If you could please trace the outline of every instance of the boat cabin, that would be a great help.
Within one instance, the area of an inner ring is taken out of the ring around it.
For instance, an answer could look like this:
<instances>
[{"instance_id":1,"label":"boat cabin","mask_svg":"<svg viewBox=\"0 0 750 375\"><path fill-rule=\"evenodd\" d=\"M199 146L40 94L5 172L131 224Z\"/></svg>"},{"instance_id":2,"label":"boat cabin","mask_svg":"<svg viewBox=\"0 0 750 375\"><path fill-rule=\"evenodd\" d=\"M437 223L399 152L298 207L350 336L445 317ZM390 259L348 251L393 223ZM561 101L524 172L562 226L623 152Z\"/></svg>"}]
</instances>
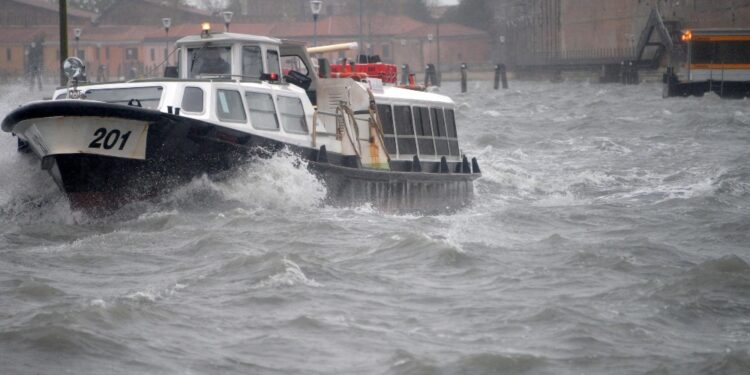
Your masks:
<instances>
[{"instance_id":1,"label":"boat cabin","mask_svg":"<svg viewBox=\"0 0 750 375\"><path fill-rule=\"evenodd\" d=\"M750 81L750 30L729 29L725 30L718 29L686 30L681 38L687 43L687 60L685 66L687 70L688 81L720 80L725 81Z\"/></svg>"},{"instance_id":2,"label":"boat cabin","mask_svg":"<svg viewBox=\"0 0 750 375\"><path fill-rule=\"evenodd\" d=\"M679 96L701 96L708 92L713 92L721 97L740 98L750 96L750 29L696 29L684 31L681 38L683 43L673 58L675 65L668 67L664 79L664 97Z\"/></svg>"},{"instance_id":3,"label":"boat cabin","mask_svg":"<svg viewBox=\"0 0 750 375\"><path fill-rule=\"evenodd\" d=\"M177 43L179 51L178 77L182 79L223 78L239 80L260 80L279 81L281 74L281 68L279 48L281 41L270 37L227 33L218 33L214 34L204 33L199 36L190 36L180 39Z\"/></svg>"}]
</instances>

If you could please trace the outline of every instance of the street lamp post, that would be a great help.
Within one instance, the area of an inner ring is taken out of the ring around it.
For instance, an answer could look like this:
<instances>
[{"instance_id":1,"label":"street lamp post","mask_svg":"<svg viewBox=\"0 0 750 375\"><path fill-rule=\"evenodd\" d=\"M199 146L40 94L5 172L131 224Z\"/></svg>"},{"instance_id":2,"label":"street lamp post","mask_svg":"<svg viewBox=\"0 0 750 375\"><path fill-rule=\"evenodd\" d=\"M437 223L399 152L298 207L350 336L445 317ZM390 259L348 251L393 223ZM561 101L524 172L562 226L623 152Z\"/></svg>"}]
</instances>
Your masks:
<instances>
[{"instance_id":1,"label":"street lamp post","mask_svg":"<svg viewBox=\"0 0 750 375\"><path fill-rule=\"evenodd\" d=\"M171 18L162 18L162 23L165 30L166 37L165 44L165 50L164 54L165 58L165 65L168 65L169 53L169 30L171 26Z\"/></svg>"},{"instance_id":2,"label":"street lamp post","mask_svg":"<svg viewBox=\"0 0 750 375\"><path fill-rule=\"evenodd\" d=\"M440 17L437 17L436 24L436 44L437 54L436 61L437 67L438 85L440 85L441 81L441 73L440 66L441 68L440 59Z\"/></svg>"},{"instance_id":3,"label":"street lamp post","mask_svg":"<svg viewBox=\"0 0 750 375\"><path fill-rule=\"evenodd\" d=\"M432 44L434 37L435 36L431 33L427 34L428 47L427 60L428 63L431 63L433 50L432 48Z\"/></svg>"},{"instance_id":4,"label":"street lamp post","mask_svg":"<svg viewBox=\"0 0 750 375\"><path fill-rule=\"evenodd\" d=\"M222 13L225 24L225 32L229 32L229 29L231 21L233 16L233 12L229 11L225 11Z\"/></svg>"},{"instance_id":5,"label":"street lamp post","mask_svg":"<svg viewBox=\"0 0 750 375\"><path fill-rule=\"evenodd\" d=\"M314 26L313 41L313 45L317 47L317 23L319 15L322 9L322 1L318 0L311 0L310 3L311 10L313 15Z\"/></svg>"},{"instance_id":6,"label":"street lamp post","mask_svg":"<svg viewBox=\"0 0 750 375\"><path fill-rule=\"evenodd\" d=\"M359 59L359 55L363 54L362 53L362 49L364 44L363 33L363 0L359 0L359 47L358 51L357 62Z\"/></svg>"},{"instance_id":7,"label":"street lamp post","mask_svg":"<svg viewBox=\"0 0 750 375\"><path fill-rule=\"evenodd\" d=\"M59 0L59 27L60 49L60 60L59 64L60 74L60 85L64 87L67 83L67 77L64 72L63 66L63 62L67 59L68 55L68 34L67 11L67 0Z\"/></svg>"},{"instance_id":8,"label":"street lamp post","mask_svg":"<svg viewBox=\"0 0 750 375\"><path fill-rule=\"evenodd\" d=\"M436 21L436 45L437 49L436 64L437 75L438 85L440 85L441 79L440 54L440 25L441 19L447 10L448 8L445 6L441 6L438 2L433 0L431 3L430 14L432 18Z\"/></svg>"},{"instance_id":9,"label":"street lamp post","mask_svg":"<svg viewBox=\"0 0 750 375\"><path fill-rule=\"evenodd\" d=\"M74 31L75 40L76 44L75 49L75 54L73 54L77 57L79 57L79 41L82 33L82 29L80 28L75 28Z\"/></svg>"}]
</instances>

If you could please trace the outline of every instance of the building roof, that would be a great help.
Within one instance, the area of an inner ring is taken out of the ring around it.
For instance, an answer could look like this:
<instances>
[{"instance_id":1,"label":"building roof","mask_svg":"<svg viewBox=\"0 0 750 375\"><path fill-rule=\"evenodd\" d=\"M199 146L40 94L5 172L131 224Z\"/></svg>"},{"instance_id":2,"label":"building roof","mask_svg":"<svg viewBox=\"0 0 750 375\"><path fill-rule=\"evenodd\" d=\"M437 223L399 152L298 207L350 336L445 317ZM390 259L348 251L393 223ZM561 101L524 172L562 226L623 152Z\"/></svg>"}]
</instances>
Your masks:
<instances>
[{"instance_id":1,"label":"building roof","mask_svg":"<svg viewBox=\"0 0 750 375\"><path fill-rule=\"evenodd\" d=\"M58 5L47 0L9 0L15 2L29 6L43 9L51 11L57 13L59 12L59 7ZM96 17L97 13L76 9L69 6L67 10L68 15L81 18L85 18L90 20Z\"/></svg>"},{"instance_id":2,"label":"building roof","mask_svg":"<svg viewBox=\"0 0 750 375\"><path fill-rule=\"evenodd\" d=\"M207 16L211 16L212 14L211 12L193 7L176 4L163 0L142 0L148 3L159 6L164 6L174 8L178 10L198 15Z\"/></svg>"},{"instance_id":3,"label":"building roof","mask_svg":"<svg viewBox=\"0 0 750 375\"><path fill-rule=\"evenodd\" d=\"M187 6L180 5L174 0L169 1L165 0L123 0L114 2L100 13L95 22L103 24L119 24L146 25L150 26L151 24L160 25L162 17L171 17L173 23L188 22L192 20L208 20L213 16L211 12Z\"/></svg>"},{"instance_id":4,"label":"building roof","mask_svg":"<svg viewBox=\"0 0 750 375\"><path fill-rule=\"evenodd\" d=\"M425 25L424 23L402 15L386 15L381 14L363 18L362 32L366 35L381 36L389 36L398 35ZM359 17L354 16L329 16L318 21L317 30L318 37L334 37L359 35L360 31ZM273 31L273 36L286 37L309 37L313 35L314 31L314 22L297 22L295 23L280 23Z\"/></svg>"}]
</instances>

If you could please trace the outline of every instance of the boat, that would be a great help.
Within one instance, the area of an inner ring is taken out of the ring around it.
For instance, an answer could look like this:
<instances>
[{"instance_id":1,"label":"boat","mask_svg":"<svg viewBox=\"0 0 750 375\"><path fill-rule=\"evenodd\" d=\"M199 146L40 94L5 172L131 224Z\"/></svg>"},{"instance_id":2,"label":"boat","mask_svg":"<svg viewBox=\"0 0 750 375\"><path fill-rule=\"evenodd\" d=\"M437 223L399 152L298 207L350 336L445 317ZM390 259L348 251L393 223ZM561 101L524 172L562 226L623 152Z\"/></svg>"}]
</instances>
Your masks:
<instances>
[{"instance_id":1,"label":"boat","mask_svg":"<svg viewBox=\"0 0 750 375\"><path fill-rule=\"evenodd\" d=\"M459 146L454 103L448 96L398 86L367 74L334 77L325 58L314 61L311 55L356 47L356 43L308 48L305 43L254 35L210 31L209 25L198 35L187 36L177 41L178 66L165 68L165 77L96 84L84 82L84 64L74 56L64 62L69 84L56 90L51 100L33 101L14 110L2 120L2 129L18 137L18 150L39 158L41 168L49 173L75 209L112 210L130 202L159 196L202 175L221 176L254 159L268 157L284 150L295 154L325 183L330 203L346 205L367 203L389 212L448 212L469 205L473 197L473 181L482 175L476 158L468 159Z\"/></svg>"},{"instance_id":2,"label":"boat","mask_svg":"<svg viewBox=\"0 0 750 375\"><path fill-rule=\"evenodd\" d=\"M750 97L750 29L693 29L684 31L681 38L682 43L676 57L672 57L679 63L668 67L663 79L664 85L663 97L683 96L702 96L708 92L713 92L723 98L741 98Z\"/></svg>"}]
</instances>

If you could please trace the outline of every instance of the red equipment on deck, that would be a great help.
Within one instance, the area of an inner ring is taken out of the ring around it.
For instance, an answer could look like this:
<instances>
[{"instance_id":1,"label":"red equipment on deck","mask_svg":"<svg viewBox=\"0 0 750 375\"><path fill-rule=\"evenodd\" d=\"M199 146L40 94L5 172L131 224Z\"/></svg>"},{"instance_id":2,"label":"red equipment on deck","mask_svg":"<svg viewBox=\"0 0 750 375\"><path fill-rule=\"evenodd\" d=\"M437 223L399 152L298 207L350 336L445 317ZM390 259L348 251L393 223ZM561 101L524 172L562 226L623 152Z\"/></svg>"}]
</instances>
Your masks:
<instances>
[{"instance_id":1,"label":"red equipment on deck","mask_svg":"<svg viewBox=\"0 0 750 375\"><path fill-rule=\"evenodd\" d=\"M346 77L359 78L368 77L379 78L385 83L389 83L393 84L397 83L397 74L398 70L396 66L392 64L376 63L348 64L345 60L344 64L330 64L332 78L348 78Z\"/></svg>"}]
</instances>

